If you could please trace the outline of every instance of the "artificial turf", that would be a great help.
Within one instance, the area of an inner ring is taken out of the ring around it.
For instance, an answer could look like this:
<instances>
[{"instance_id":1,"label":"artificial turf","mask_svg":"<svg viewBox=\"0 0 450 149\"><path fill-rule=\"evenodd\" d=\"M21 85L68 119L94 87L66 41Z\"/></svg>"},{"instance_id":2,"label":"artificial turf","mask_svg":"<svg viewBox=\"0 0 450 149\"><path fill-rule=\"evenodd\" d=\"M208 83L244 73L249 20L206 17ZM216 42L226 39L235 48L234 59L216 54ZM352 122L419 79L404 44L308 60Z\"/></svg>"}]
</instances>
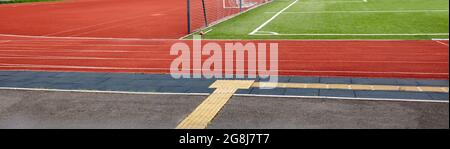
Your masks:
<instances>
[{"instance_id":1,"label":"artificial turf","mask_svg":"<svg viewBox=\"0 0 450 149\"><path fill-rule=\"evenodd\" d=\"M369 0L365 2L362 0L300 0L265 26L254 35L249 35L252 31L276 14L276 13L295 1L293 0L274 0L274 1L216 25L211 27L212 30L202 37L208 39L421 39L444 38L448 39L449 25L449 0ZM323 35L325 34L334 34L332 35Z\"/></svg>"}]
</instances>

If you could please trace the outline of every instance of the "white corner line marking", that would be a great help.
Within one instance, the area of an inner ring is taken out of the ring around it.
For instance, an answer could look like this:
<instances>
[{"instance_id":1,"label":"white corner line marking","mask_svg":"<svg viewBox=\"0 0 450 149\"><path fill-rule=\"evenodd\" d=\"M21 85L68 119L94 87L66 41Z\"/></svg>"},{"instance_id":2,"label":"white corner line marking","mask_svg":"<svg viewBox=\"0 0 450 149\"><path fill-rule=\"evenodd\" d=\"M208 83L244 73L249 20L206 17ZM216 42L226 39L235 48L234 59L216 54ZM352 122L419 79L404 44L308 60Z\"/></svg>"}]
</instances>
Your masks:
<instances>
[{"instance_id":1,"label":"white corner line marking","mask_svg":"<svg viewBox=\"0 0 450 149\"><path fill-rule=\"evenodd\" d=\"M276 18L286 10L299 1L297 0L296 0L290 4L286 7L281 10L273 16L268 20L262 24L250 33L248 34L251 35L252 35L256 33L261 29L266 26L266 25L272 21Z\"/></svg>"}]
</instances>

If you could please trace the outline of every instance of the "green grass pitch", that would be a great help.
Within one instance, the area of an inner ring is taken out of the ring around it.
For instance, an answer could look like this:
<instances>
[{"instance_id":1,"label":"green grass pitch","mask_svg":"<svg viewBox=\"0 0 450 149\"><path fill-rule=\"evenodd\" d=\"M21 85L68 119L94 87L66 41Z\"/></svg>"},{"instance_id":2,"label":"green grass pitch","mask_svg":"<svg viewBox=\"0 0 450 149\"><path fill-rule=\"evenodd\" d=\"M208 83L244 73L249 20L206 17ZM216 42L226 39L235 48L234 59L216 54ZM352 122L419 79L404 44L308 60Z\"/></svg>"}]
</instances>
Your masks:
<instances>
[{"instance_id":1,"label":"green grass pitch","mask_svg":"<svg viewBox=\"0 0 450 149\"><path fill-rule=\"evenodd\" d=\"M412 39L422 39L443 38L448 39L449 25L449 0L297 0L275 0L270 3L257 8L204 30L213 29L204 36L203 39ZM287 9L275 17L274 16L285 8Z\"/></svg>"}]
</instances>

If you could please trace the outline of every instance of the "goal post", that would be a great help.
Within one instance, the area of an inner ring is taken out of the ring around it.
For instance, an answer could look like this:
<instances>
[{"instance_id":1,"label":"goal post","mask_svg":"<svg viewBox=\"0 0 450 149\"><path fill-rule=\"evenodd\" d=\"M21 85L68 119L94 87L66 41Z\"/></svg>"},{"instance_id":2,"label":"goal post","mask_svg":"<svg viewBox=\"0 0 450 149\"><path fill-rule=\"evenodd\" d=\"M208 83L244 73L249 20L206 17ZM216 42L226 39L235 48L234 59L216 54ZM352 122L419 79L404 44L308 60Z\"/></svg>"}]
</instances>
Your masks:
<instances>
[{"instance_id":1,"label":"goal post","mask_svg":"<svg viewBox=\"0 0 450 149\"><path fill-rule=\"evenodd\" d=\"M218 23L233 17L244 12L262 5L274 0L187 0L187 30L188 34L192 33L207 27Z\"/></svg>"}]
</instances>

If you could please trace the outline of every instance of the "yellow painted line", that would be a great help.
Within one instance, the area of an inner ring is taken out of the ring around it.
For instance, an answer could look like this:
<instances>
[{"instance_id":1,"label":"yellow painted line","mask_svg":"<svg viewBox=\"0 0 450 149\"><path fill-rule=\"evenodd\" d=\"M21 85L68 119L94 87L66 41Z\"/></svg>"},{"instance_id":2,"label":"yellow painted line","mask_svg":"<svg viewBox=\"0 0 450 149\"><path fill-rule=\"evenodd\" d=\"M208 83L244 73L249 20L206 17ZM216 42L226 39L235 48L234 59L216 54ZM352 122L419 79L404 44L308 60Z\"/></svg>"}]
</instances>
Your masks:
<instances>
[{"instance_id":1,"label":"yellow painted line","mask_svg":"<svg viewBox=\"0 0 450 149\"><path fill-rule=\"evenodd\" d=\"M211 121L229 100L238 89L249 89L255 81L252 80L218 80L211 85L210 88L216 88L216 90L206 99L191 113L175 128L177 129L202 129L206 128Z\"/></svg>"},{"instance_id":2,"label":"yellow painted line","mask_svg":"<svg viewBox=\"0 0 450 149\"><path fill-rule=\"evenodd\" d=\"M446 93L450 92L448 87L444 87L422 86L404 86L382 85L371 85L349 84L331 84L309 83L311 84L303 83L280 83L260 82L256 82L258 83L254 83L252 87L267 87L288 88L310 89L334 89L355 90L359 90L380 91L401 91L422 92L435 92Z\"/></svg>"}]
</instances>

